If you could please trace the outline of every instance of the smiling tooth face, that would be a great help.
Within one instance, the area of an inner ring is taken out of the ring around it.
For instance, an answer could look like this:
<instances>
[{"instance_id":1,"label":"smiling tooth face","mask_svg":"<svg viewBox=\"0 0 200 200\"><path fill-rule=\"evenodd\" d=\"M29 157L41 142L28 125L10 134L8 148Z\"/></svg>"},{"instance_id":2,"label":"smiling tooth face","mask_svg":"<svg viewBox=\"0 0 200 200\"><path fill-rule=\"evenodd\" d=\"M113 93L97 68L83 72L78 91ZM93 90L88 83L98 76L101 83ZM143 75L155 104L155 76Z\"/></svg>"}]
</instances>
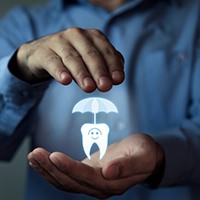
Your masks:
<instances>
[{"instance_id":1,"label":"smiling tooth face","mask_svg":"<svg viewBox=\"0 0 200 200\"><path fill-rule=\"evenodd\" d=\"M94 140L99 139L97 138L101 137L102 133L101 132L98 128L93 128L89 131L88 135Z\"/></svg>"},{"instance_id":2,"label":"smiling tooth face","mask_svg":"<svg viewBox=\"0 0 200 200\"><path fill-rule=\"evenodd\" d=\"M90 151L93 144L96 143L99 148L100 154L100 160L103 157L107 149L108 142L108 138L109 128L106 124L85 124L81 127L82 139L84 151L86 155L89 159L91 159L90 155Z\"/></svg>"}]
</instances>

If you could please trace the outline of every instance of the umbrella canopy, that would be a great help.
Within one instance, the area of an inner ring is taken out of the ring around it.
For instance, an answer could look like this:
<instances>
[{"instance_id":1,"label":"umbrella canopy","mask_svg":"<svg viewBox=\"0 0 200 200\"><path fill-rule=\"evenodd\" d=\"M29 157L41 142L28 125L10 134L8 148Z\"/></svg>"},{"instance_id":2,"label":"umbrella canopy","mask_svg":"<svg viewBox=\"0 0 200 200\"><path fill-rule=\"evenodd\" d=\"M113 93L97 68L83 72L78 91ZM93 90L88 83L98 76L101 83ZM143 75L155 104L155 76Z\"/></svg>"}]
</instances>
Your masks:
<instances>
[{"instance_id":1,"label":"umbrella canopy","mask_svg":"<svg viewBox=\"0 0 200 200\"><path fill-rule=\"evenodd\" d=\"M87 98L80 101L75 105L72 111L72 113L77 112L85 113L86 112L90 112L94 113L94 125L96 122L96 114L100 112L106 112L104 113L114 112L118 113L118 110L116 106L110 101L106 99L97 97L90 97L92 98Z\"/></svg>"}]
</instances>

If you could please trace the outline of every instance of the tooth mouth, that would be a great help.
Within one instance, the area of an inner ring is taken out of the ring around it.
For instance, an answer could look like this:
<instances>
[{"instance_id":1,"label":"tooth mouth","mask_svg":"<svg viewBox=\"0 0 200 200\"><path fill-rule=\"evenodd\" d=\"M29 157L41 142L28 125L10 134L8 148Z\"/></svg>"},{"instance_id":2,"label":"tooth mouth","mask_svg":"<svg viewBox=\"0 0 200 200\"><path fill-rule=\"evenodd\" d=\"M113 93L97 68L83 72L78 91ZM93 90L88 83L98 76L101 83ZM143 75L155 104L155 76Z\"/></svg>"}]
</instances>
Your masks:
<instances>
[{"instance_id":1,"label":"tooth mouth","mask_svg":"<svg viewBox=\"0 0 200 200\"><path fill-rule=\"evenodd\" d=\"M96 137L91 137L92 139L97 140L99 137L94 138Z\"/></svg>"},{"instance_id":2,"label":"tooth mouth","mask_svg":"<svg viewBox=\"0 0 200 200\"><path fill-rule=\"evenodd\" d=\"M105 124L84 124L81 128L82 137L83 147L84 150L86 155L91 160L90 151L94 143L96 143L99 149L100 153L100 159L102 159L107 149L108 139L109 127Z\"/></svg>"}]
</instances>

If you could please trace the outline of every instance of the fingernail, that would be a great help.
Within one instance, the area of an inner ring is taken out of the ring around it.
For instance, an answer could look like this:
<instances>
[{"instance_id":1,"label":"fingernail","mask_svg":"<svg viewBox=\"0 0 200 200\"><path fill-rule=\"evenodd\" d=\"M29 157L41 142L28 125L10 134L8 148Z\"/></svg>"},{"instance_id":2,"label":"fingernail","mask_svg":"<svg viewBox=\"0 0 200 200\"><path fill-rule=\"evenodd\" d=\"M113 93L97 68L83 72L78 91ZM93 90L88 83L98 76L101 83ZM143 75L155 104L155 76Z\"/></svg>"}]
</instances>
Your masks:
<instances>
[{"instance_id":1,"label":"fingernail","mask_svg":"<svg viewBox=\"0 0 200 200\"><path fill-rule=\"evenodd\" d=\"M96 89L96 85L92 78L88 77L86 78L84 78L83 81L83 86L84 88L83 89L87 92L91 92L95 90Z\"/></svg>"},{"instance_id":2,"label":"fingernail","mask_svg":"<svg viewBox=\"0 0 200 200\"><path fill-rule=\"evenodd\" d=\"M67 74L66 72L61 72L60 75L61 80L65 79L65 78Z\"/></svg>"},{"instance_id":3,"label":"fingernail","mask_svg":"<svg viewBox=\"0 0 200 200\"><path fill-rule=\"evenodd\" d=\"M114 84L116 84L121 83L124 79L124 73L119 71L116 71L112 72L112 78L114 82Z\"/></svg>"},{"instance_id":4,"label":"fingernail","mask_svg":"<svg viewBox=\"0 0 200 200\"><path fill-rule=\"evenodd\" d=\"M60 77L61 81L65 84L70 84L72 80L72 79L69 73L68 73L64 71L60 73Z\"/></svg>"},{"instance_id":5,"label":"fingernail","mask_svg":"<svg viewBox=\"0 0 200 200\"><path fill-rule=\"evenodd\" d=\"M90 77L86 77L85 79L84 77L83 83L84 87L89 87L94 86L94 82Z\"/></svg>"},{"instance_id":6,"label":"fingernail","mask_svg":"<svg viewBox=\"0 0 200 200\"><path fill-rule=\"evenodd\" d=\"M29 164L31 167L35 168L39 165L38 164L37 162L34 163L30 161Z\"/></svg>"},{"instance_id":7,"label":"fingernail","mask_svg":"<svg viewBox=\"0 0 200 200\"><path fill-rule=\"evenodd\" d=\"M107 91L111 89L112 87L112 82L108 77L104 76L102 77L100 77L98 81L98 88L99 88L103 91Z\"/></svg>"}]
</instances>

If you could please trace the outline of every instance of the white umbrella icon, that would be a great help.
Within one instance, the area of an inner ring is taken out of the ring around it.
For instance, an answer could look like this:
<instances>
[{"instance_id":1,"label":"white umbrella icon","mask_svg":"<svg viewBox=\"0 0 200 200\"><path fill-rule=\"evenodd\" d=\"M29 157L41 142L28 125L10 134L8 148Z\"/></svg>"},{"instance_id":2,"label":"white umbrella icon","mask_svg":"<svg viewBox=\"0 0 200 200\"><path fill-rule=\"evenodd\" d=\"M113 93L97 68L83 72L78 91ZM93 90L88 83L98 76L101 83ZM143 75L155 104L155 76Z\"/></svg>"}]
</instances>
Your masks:
<instances>
[{"instance_id":1,"label":"white umbrella icon","mask_svg":"<svg viewBox=\"0 0 200 200\"><path fill-rule=\"evenodd\" d=\"M114 112L118 113L118 111L115 105L110 101L106 99L97 97L93 97L91 98L87 98L80 101L75 105L72 111L72 113L77 112L85 113L86 112L90 112L94 114L94 124L85 123L81 128L83 146L85 153L89 159L91 159L90 155L90 151L93 144L96 143L99 148L100 154L100 160L104 155L107 149L108 141L109 128L106 123L97 124L96 121L96 117L97 113L102 112L108 113L110 112Z\"/></svg>"},{"instance_id":2,"label":"white umbrella icon","mask_svg":"<svg viewBox=\"0 0 200 200\"><path fill-rule=\"evenodd\" d=\"M114 112L118 113L118 110L116 106L110 101L104 98L94 97L90 97L92 98L87 98L80 101L75 105L72 111L72 113L77 112L85 113L86 112L90 112L94 113L94 124L96 124L96 114L100 112L106 112L104 113Z\"/></svg>"}]
</instances>

